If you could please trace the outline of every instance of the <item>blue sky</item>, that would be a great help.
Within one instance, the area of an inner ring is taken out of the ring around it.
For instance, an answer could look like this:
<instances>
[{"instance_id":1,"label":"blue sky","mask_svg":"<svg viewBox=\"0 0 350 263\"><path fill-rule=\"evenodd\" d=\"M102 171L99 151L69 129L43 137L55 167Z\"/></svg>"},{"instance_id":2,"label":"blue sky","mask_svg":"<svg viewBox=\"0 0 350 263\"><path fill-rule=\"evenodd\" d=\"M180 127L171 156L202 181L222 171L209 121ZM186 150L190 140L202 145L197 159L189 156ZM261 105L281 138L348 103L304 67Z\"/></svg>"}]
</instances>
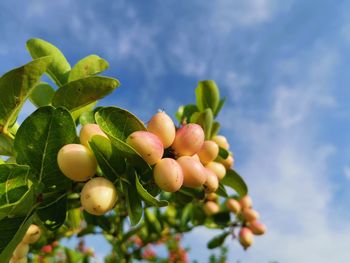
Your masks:
<instances>
[{"instance_id":1,"label":"blue sky","mask_svg":"<svg viewBox=\"0 0 350 263\"><path fill-rule=\"evenodd\" d=\"M107 74L118 78L122 84L121 88L102 103L128 108L146 122L157 109L162 108L172 115L179 105L194 102L194 88L200 79L214 79L228 99L225 108L221 113L222 133L228 137L236 158L236 168L247 180L256 206L270 230L266 236L257 238L254 246L247 253L234 243L228 243L230 250L230 262L238 259L242 262L267 262L271 260L282 262L345 262L350 260L348 245L350 241L350 213L347 208L350 200L350 128L349 99L350 31L349 1L254 0L182 1L68 1L23 0L19 1L1 1L0 6L0 70L1 74L30 60L24 46L26 40L32 37L41 37L57 45L66 55L72 64L88 54L95 53L107 59L111 63ZM191 257L206 263L205 242L213 233L200 228L186 238L186 242L193 247ZM27 104L26 111L31 109Z\"/></svg>"}]
</instances>

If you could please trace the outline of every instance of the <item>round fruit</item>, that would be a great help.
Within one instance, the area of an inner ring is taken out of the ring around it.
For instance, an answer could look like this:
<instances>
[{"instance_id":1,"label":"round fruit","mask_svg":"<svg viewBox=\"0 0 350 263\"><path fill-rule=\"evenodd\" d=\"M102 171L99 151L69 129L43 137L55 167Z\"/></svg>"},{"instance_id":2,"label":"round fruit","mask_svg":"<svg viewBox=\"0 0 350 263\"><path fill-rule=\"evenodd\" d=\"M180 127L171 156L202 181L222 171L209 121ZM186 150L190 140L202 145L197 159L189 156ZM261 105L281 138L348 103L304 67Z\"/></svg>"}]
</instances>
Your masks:
<instances>
[{"instance_id":1,"label":"round fruit","mask_svg":"<svg viewBox=\"0 0 350 263\"><path fill-rule=\"evenodd\" d=\"M74 181L83 182L95 175L97 167L97 162L93 154L90 149L82 145L78 144L69 144L62 147L58 153L57 159L59 167L63 174L69 178Z\"/></svg>"},{"instance_id":2,"label":"round fruit","mask_svg":"<svg viewBox=\"0 0 350 263\"><path fill-rule=\"evenodd\" d=\"M13 255L17 258L19 258L26 257L28 253L29 249L29 245L26 243L21 242L21 243L18 244L13 253Z\"/></svg>"},{"instance_id":3,"label":"round fruit","mask_svg":"<svg viewBox=\"0 0 350 263\"><path fill-rule=\"evenodd\" d=\"M201 126L197 124L191 123L181 127L181 128L176 131L176 134L175 139L172 145L172 147L177 155L180 156L191 156L197 153L201 148L204 142L204 132Z\"/></svg>"},{"instance_id":4,"label":"round fruit","mask_svg":"<svg viewBox=\"0 0 350 263\"><path fill-rule=\"evenodd\" d=\"M260 221L254 220L256 221L253 221L249 223L249 227L253 233L253 234L258 235L263 235L267 230L266 226L262 223Z\"/></svg>"},{"instance_id":5,"label":"round fruit","mask_svg":"<svg viewBox=\"0 0 350 263\"><path fill-rule=\"evenodd\" d=\"M210 216L219 212L220 208L218 204L212 201L208 201L204 204L203 208L206 215Z\"/></svg>"},{"instance_id":6,"label":"round fruit","mask_svg":"<svg viewBox=\"0 0 350 263\"><path fill-rule=\"evenodd\" d=\"M209 193L208 195L207 193L206 200L211 201L217 201L218 197L219 196L215 193Z\"/></svg>"},{"instance_id":7,"label":"round fruit","mask_svg":"<svg viewBox=\"0 0 350 263\"><path fill-rule=\"evenodd\" d=\"M86 124L81 128L80 133L80 140L81 144L87 147L89 147L89 143L87 142L91 141L91 140L94 135L98 135L108 138L107 136L101 129L97 124Z\"/></svg>"},{"instance_id":8,"label":"round fruit","mask_svg":"<svg viewBox=\"0 0 350 263\"><path fill-rule=\"evenodd\" d=\"M174 142L176 131L174 123L170 117L164 112L159 112L153 116L149 122L147 126L147 130L152 133L156 135L162 141L164 148L168 148Z\"/></svg>"},{"instance_id":9,"label":"round fruit","mask_svg":"<svg viewBox=\"0 0 350 263\"><path fill-rule=\"evenodd\" d=\"M217 176L210 170L206 168L204 168L207 176L206 180L204 184L206 194L207 193L215 193L219 186L219 181Z\"/></svg>"},{"instance_id":10,"label":"round fruit","mask_svg":"<svg viewBox=\"0 0 350 263\"><path fill-rule=\"evenodd\" d=\"M241 209L241 207L240 203L236 200L232 198L231 198L227 200L226 205L229 210L235 214L239 213Z\"/></svg>"},{"instance_id":11,"label":"round fruit","mask_svg":"<svg viewBox=\"0 0 350 263\"><path fill-rule=\"evenodd\" d=\"M229 149L229 144L225 136L219 135L217 135L213 137L212 140L217 143L218 146L227 150Z\"/></svg>"},{"instance_id":12,"label":"round fruit","mask_svg":"<svg viewBox=\"0 0 350 263\"><path fill-rule=\"evenodd\" d=\"M51 245L46 245L42 247L41 250L43 253L51 253L53 249Z\"/></svg>"},{"instance_id":13,"label":"round fruit","mask_svg":"<svg viewBox=\"0 0 350 263\"><path fill-rule=\"evenodd\" d=\"M222 163L215 162L214 161L209 163L206 166L204 166L210 170L215 173L219 180L222 180L226 174L226 170Z\"/></svg>"},{"instance_id":14,"label":"round fruit","mask_svg":"<svg viewBox=\"0 0 350 263\"><path fill-rule=\"evenodd\" d=\"M244 248L245 249L246 249L253 244L254 239L252 231L248 228L246 227L242 227L239 233L239 241Z\"/></svg>"},{"instance_id":15,"label":"round fruit","mask_svg":"<svg viewBox=\"0 0 350 263\"><path fill-rule=\"evenodd\" d=\"M22 242L28 244L32 244L36 242L40 238L41 232L40 228L37 225L31 224L28 229L25 235L22 240Z\"/></svg>"},{"instance_id":16,"label":"round fruit","mask_svg":"<svg viewBox=\"0 0 350 263\"><path fill-rule=\"evenodd\" d=\"M155 182L158 186L160 188L165 191L170 192L175 192L180 189L183 183L184 176L183 175L182 169L181 167L176 160L169 158L162 158L155 166L153 172L153 174Z\"/></svg>"},{"instance_id":17,"label":"round fruit","mask_svg":"<svg viewBox=\"0 0 350 263\"><path fill-rule=\"evenodd\" d=\"M112 182L102 177L98 177L92 179L85 184L81 192L81 203L83 208L89 213L95 215L102 215L104 214L113 208L117 200L117 192Z\"/></svg>"},{"instance_id":18,"label":"round fruit","mask_svg":"<svg viewBox=\"0 0 350 263\"><path fill-rule=\"evenodd\" d=\"M200 160L204 165L207 164L212 161L216 158L219 152L219 148L217 144L213 141L209 140L204 141L204 142L202 147L198 153Z\"/></svg>"},{"instance_id":19,"label":"round fruit","mask_svg":"<svg viewBox=\"0 0 350 263\"><path fill-rule=\"evenodd\" d=\"M152 165L160 161L163 155L164 151L163 145L161 141L157 136L150 132L144 131L135 131L129 135L126 141L127 144L134 148L149 165Z\"/></svg>"},{"instance_id":20,"label":"round fruit","mask_svg":"<svg viewBox=\"0 0 350 263\"><path fill-rule=\"evenodd\" d=\"M242 213L241 211L243 217L246 221L251 222L259 219L260 217L259 213L256 211L252 209L248 208L244 209L243 209Z\"/></svg>"},{"instance_id":21,"label":"round fruit","mask_svg":"<svg viewBox=\"0 0 350 263\"><path fill-rule=\"evenodd\" d=\"M183 181L183 185L189 187L194 188L202 186L206 180L206 173L202 164L201 163L190 156L183 156L179 158L178 157L177 161L181 167L182 168L184 180Z\"/></svg>"},{"instance_id":22,"label":"round fruit","mask_svg":"<svg viewBox=\"0 0 350 263\"><path fill-rule=\"evenodd\" d=\"M232 168L234 163L234 159L232 155L230 154L226 159L222 159L222 157L219 162L225 166L223 167L227 168L225 169L228 170Z\"/></svg>"},{"instance_id":23,"label":"round fruit","mask_svg":"<svg viewBox=\"0 0 350 263\"><path fill-rule=\"evenodd\" d=\"M239 202L240 202L240 203L242 210L244 209L251 208L252 206L252 200L250 196L249 195L245 195L247 196L242 197Z\"/></svg>"}]
</instances>

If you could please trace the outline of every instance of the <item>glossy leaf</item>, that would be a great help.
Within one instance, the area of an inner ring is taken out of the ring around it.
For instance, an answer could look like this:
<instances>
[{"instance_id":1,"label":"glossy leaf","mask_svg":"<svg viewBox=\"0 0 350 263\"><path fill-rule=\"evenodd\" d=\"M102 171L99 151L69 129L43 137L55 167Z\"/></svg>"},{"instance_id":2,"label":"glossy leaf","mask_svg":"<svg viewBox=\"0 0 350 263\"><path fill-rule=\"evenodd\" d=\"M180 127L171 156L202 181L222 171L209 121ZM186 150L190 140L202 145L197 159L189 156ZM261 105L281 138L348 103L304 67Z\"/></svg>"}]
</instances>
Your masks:
<instances>
[{"instance_id":1,"label":"glossy leaf","mask_svg":"<svg viewBox=\"0 0 350 263\"><path fill-rule=\"evenodd\" d=\"M222 227L226 227L230 222L230 213L226 211L222 212L220 212L213 215L212 218L214 222L218 225Z\"/></svg>"},{"instance_id":2,"label":"glossy leaf","mask_svg":"<svg viewBox=\"0 0 350 263\"><path fill-rule=\"evenodd\" d=\"M47 72L48 74L57 85L60 86L64 85L67 81L69 72L71 68L68 62L65 57L59 49L50 43L44 40L38 38L34 38L27 41L26 46L29 52L33 59L35 59L47 56L52 56L53 60L50 66L48 67Z\"/></svg>"},{"instance_id":3,"label":"glossy leaf","mask_svg":"<svg viewBox=\"0 0 350 263\"><path fill-rule=\"evenodd\" d=\"M218 88L215 82L211 80L204 80L206 81L201 81L199 82L197 87L195 90L197 105L200 111L202 111L208 108L209 108L214 112L216 112L216 110L219 104L220 96Z\"/></svg>"},{"instance_id":4,"label":"glossy leaf","mask_svg":"<svg viewBox=\"0 0 350 263\"><path fill-rule=\"evenodd\" d=\"M129 171L129 176L132 183L130 184L125 183L123 184L126 190L125 192L127 208L128 213L130 220L132 226L137 225L141 219L142 215L142 203L136 188L135 183L135 175L134 171Z\"/></svg>"},{"instance_id":5,"label":"glossy leaf","mask_svg":"<svg viewBox=\"0 0 350 263\"><path fill-rule=\"evenodd\" d=\"M248 192L248 189L246 184L242 178L238 173L233 170L228 170L226 173L225 177L221 180L221 183L230 187L237 192L237 194L241 197L245 196Z\"/></svg>"},{"instance_id":6,"label":"glossy leaf","mask_svg":"<svg viewBox=\"0 0 350 263\"><path fill-rule=\"evenodd\" d=\"M214 112L214 116L216 117L218 115L221 110L223 106L226 101L226 97L222 98L224 99L220 99L217 107Z\"/></svg>"},{"instance_id":7,"label":"glossy leaf","mask_svg":"<svg viewBox=\"0 0 350 263\"><path fill-rule=\"evenodd\" d=\"M57 194L52 197L50 201L52 200L51 204L44 207L39 207L37 210L37 214L40 219L43 223L45 227L51 231L53 231L59 228L64 222L66 218L67 206L67 198L66 194L62 195Z\"/></svg>"},{"instance_id":8,"label":"glossy leaf","mask_svg":"<svg viewBox=\"0 0 350 263\"><path fill-rule=\"evenodd\" d=\"M35 86L38 82L48 66L51 63L52 59L51 57L45 57L38 59L34 60L23 66L12 70L4 74L0 79L0 134L2 130L6 133L9 128L15 121L25 101Z\"/></svg>"},{"instance_id":9,"label":"glossy leaf","mask_svg":"<svg viewBox=\"0 0 350 263\"><path fill-rule=\"evenodd\" d=\"M224 186L221 182L219 182L219 186L216 192L216 194L218 194L220 196L227 198L228 196L228 195Z\"/></svg>"},{"instance_id":10,"label":"glossy leaf","mask_svg":"<svg viewBox=\"0 0 350 263\"><path fill-rule=\"evenodd\" d=\"M227 159L228 155L229 157L229 152L225 149L221 147L219 147L219 151L218 156L219 156L223 159Z\"/></svg>"},{"instance_id":11,"label":"glossy leaf","mask_svg":"<svg viewBox=\"0 0 350 263\"><path fill-rule=\"evenodd\" d=\"M9 156L15 155L14 154L13 139L12 139L8 137L3 134L0 133L0 155Z\"/></svg>"},{"instance_id":12,"label":"glossy leaf","mask_svg":"<svg viewBox=\"0 0 350 263\"><path fill-rule=\"evenodd\" d=\"M181 106L179 107L177 112L175 116L180 123L185 120L189 121L194 113L199 111L198 107L196 105L192 104L187 104L189 105Z\"/></svg>"},{"instance_id":13,"label":"glossy leaf","mask_svg":"<svg viewBox=\"0 0 350 263\"><path fill-rule=\"evenodd\" d=\"M50 105L55 92L55 91L49 84L45 82L40 82L42 83L37 84L32 91L29 98L32 103L37 107L40 107Z\"/></svg>"},{"instance_id":14,"label":"glossy leaf","mask_svg":"<svg viewBox=\"0 0 350 263\"><path fill-rule=\"evenodd\" d=\"M181 227L186 227L192 216L193 209L193 205L192 203L188 203L183 209L181 215L180 223Z\"/></svg>"},{"instance_id":15,"label":"glossy leaf","mask_svg":"<svg viewBox=\"0 0 350 263\"><path fill-rule=\"evenodd\" d=\"M90 76L70 82L64 85L56 91L52 101L52 105L56 107L62 106L66 108L71 111L76 110L82 107L101 99L115 90L119 85L119 81L115 79L106 77L98 76Z\"/></svg>"},{"instance_id":16,"label":"glossy leaf","mask_svg":"<svg viewBox=\"0 0 350 263\"><path fill-rule=\"evenodd\" d=\"M225 232L223 233L222 233L213 237L208 243L207 246L209 249L213 249L218 247L222 245L224 242L226 238L230 233L231 232Z\"/></svg>"},{"instance_id":17,"label":"glossy leaf","mask_svg":"<svg viewBox=\"0 0 350 263\"><path fill-rule=\"evenodd\" d=\"M159 200L157 199L148 192L142 185L139 180L137 174L135 177L135 180L137 191L144 201L151 205L158 207L163 207L168 205L168 202L165 200Z\"/></svg>"},{"instance_id":18,"label":"glossy leaf","mask_svg":"<svg viewBox=\"0 0 350 263\"><path fill-rule=\"evenodd\" d=\"M68 81L69 82L82 78L86 77L100 73L108 68L109 66L108 62L100 57L96 55L90 55L86 57L77 62L77 64L73 66L69 74Z\"/></svg>"},{"instance_id":19,"label":"glossy leaf","mask_svg":"<svg viewBox=\"0 0 350 263\"><path fill-rule=\"evenodd\" d=\"M216 121L213 121L212 125L211 136L210 138L212 138L218 134L220 129L220 123Z\"/></svg>"}]
</instances>

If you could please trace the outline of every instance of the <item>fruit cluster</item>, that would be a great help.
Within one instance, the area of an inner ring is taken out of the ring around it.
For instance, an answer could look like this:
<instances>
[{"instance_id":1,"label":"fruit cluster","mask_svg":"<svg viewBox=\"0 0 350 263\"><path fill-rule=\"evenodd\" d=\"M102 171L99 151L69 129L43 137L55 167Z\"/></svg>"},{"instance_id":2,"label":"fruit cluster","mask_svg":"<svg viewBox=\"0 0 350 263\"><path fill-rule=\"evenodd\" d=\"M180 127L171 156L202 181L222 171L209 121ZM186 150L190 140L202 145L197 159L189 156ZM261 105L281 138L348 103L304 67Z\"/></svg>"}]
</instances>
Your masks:
<instances>
[{"instance_id":1,"label":"fruit cluster","mask_svg":"<svg viewBox=\"0 0 350 263\"><path fill-rule=\"evenodd\" d=\"M34 243L37 242L40 237L41 233L41 232L40 228L36 225L32 224L28 229L25 235L22 240L17 246L15 250L14 250L11 258L9 262L12 263L26 263L27 261L27 255L29 251L29 245Z\"/></svg>"}]
</instances>

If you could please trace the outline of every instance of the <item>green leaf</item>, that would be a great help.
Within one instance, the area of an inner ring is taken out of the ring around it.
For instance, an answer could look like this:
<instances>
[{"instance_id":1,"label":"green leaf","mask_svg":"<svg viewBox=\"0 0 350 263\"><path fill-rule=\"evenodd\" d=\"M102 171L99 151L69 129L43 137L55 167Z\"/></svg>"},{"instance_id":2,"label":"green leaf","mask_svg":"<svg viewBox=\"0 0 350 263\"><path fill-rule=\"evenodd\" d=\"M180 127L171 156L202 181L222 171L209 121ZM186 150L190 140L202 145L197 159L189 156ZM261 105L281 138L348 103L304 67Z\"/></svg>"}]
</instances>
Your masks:
<instances>
[{"instance_id":1,"label":"green leaf","mask_svg":"<svg viewBox=\"0 0 350 263\"><path fill-rule=\"evenodd\" d=\"M125 193L126 197L126 201L128 214L130 218L131 224L133 226L138 224L141 219L142 215L142 203L136 188L135 183L135 174L133 170L128 173L132 184L123 183L125 184L123 184L126 189Z\"/></svg>"},{"instance_id":2,"label":"green leaf","mask_svg":"<svg viewBox=\"0 0 350 263\"><path fill-rule=\"evenodd\" d=\"M40 107L50 105L55 92L55 91L49 84L45 82L41 82L34 87L31 93L29 98L32 103L37 107Z\"/></svg>"},{"instance_id":3,"label":"green leaf","mask_svg":"<svg viewBox=\"0 0 350 263\"><path fill-rule=\"evenodd\" d=\"M211 136L210 138L212 138L217 135L220 129L220 123L216 121L214 121L212 125Z\"/></svg>"},{"instance_id":4,"label":"green leaf","mask_svg":"<svg viewBox=\"0 0 350 263\"><path fill-rule=\"evenodd\" d=\"M135 179L136 187L139 194L142 198L145 201L149 204L158 207L164 207L168 205L168 202L165 200L159 200L157 199L148 192L142 185L139 180L137 175L136 174Z\"/></svg>"},{"instance_id":5,"label":"green leaf","mask_svg":"<svg viewBox=\"0 0 350 263\"><path fill-rule=\"evenodd\" d=\"M180 223L181 227L186 227L192 216L193 206L193 204L192 203L188 203L183 209L181 214L181 218Z\"/></svg>"},{"instance_id":6,"label":"green leaf","mask_svg":"<svg viewBox=\"0 0 350 263\"><path fill-rule=\"evenodd\" d=\"M0 132L8 133L8 128L14 123L25 101L28 97L32 90L40 79L41 76L45 71L48 65L51 63L52 59L51 57L43 57L43 58L32 61L25 65L21 67L12 70L4 74L0 79Z\"/></svg>"},{"instance_id":7,"label":"green leaf","mask_svg":"<svg viewBox=\"0 0 350 263\"><path fill-rule=\"evenodd\" d=\"M82 126L88 124L95 124L95 120L94 116L95 112L93 111L86 111L82 113L79 117L79 122Z\"/></svg>"},{"instance_id":8,"label":"green leaf","mask_svg":"<svg viewBox=\"0 0 350 263\"><path fill-rule=\"evenodd\" d=\"M220 180L219 185L219 186L216 192L216 194L218 194L220 196L227 198L228 196L228 195L224 186L221 182Z\"/></svg>"},{"instance_id":9,"label":"green leaf","mask_svg":"<svg viewBox=\"0 0 350 263\"><path fill-rule=\"evenodd\" d=\"M211 80L207 80L203 81L200 81L195 91L196 97L197 105L200 111L202 111L208 108L209 108L214 112L216 112L216 110L219 104L220 94L219 95L219 90L215 82Z\"/></svg>"},{"instance_id":10,"label":"green leaf","mask_svg":"<svg viewBox=\"0 0 350 263\"><path fill-rule=\"evenodd\" d=\"M67 82L69 72L71 68L68 62L65 57L59 49L50 43L38 38L34 38L27 41L26 46L29 52L33 59L35 59L47 56L52 56L53 58L52 64L48 67L47 72L52 79L59 87L63 85Z\"/></svg>"},{"instance_id":11,"label":"green leaf","mask_svg":"<svg viewBox=\"0 0 350 263\"><path fill-rule=\"evenodd\" d=\"M205 139L207 140L211 139L212 129L213 119L213 115L212 110L208 108L209 109L206 109L202 112L197 112L193 114L190 121L198 124L203 128L205 135Z\"/></svg>"},{"instance_id":12,"label":"green leaf","mask_svg":"<svg viewBox=\"0 0 350 263\"><path fill-rule=\"evenodd\" d=\"M221 147L219 147L219 151L218 156L219 156L223 159L227 159L228 155L229 157L229 152L225 149Z\"/></svg>"},{"instance_id":13,"label":"green leaf","mask_svg":"<svg viewBox=\"0 0 350 263\"><path fill-rule=\"evenodd\" d=\"M215 223L220 226L226 227L230 221L230 213L226 211L222 212L220 212L213 215L212 218Z\"/></svg>"},{"instance_id":14,"label":"green leaf","mask_svg":"<svg viewBox=\"0 0 350 263\"><path fill-rule=\"evenodd\" d=\"M188 104L188 105L179 107L177 112L176 112L175 116L180 123L185 120L189 121L194 113L199 111L198 107L196 105L192 104Z\"/></svg>"},{"instance_id":15,"label":"green leaf","mask_svg":"<svg viewBox=\"0 0 350 263\"><path fill-rule=\"evenodd\" d=\"M0 155L9 156L15 155L14 154L13 139L10 138L0 133Z\"/></svg>"},{"instance_id":16,"label":"green leaf","mask_svg":"<svg viewBox=\"0 0 350 263\"><path fill-rule=\"evenodd\" d=\"M203 188L195 188L183 187L177 192L179 192L188 196L192 198L195 198L200 200L204 199L205 195Z\"/></svg>"},{"instance_id":17,"label":"green leaf","mask_svg":"<svg viewBox=\"0 0 350 263\"><path fill-rule=\"evenodd\" d=\"M70 249L66 247L64 247L65 254L66 258L66 262L69 263L74 263L78 262L82 259L83 255L80 253L72 249Z\"/></svg>"},{"instance_id":18,"label":"green leaf","mask_svg":"<svg viewBox=\"0 0 350 263\"><path fill-rule=\"evenodd\" d=\"M119 178L121 174L125 172L125 168L126 166L125 161L119 154L118 150L111 144L110 140L100 135L95 135L97 136L93 136L92 141L89 143L92 150L93 151L99 165L104 174L110 181L115 182L117 178Z\"/></svg>"},{"instance_id":19,"label":"green leaf","mask_svg":"<svg viewBox=\"0 0 350 263\"><path fill-rule=\"evenodd\" d=\"M1 157L0 160L0 164L5 164L5 162Z\"/></svg>"},{"instance_id":20,"label":"green leaf","mask_svg":"<svg viewBox=\"0 0 350 263\"><path fill-rule=\"evenodd\" d=\"M87 112L91 112L93 110L97 103L97 101L95 101L91 103L75 110L71 111L71 114L74 120L77 120L83 113Z\"/></svg>"},{"instance_id":21,"label":"green leaf","mask_svg":"<svg viewBox=\"0 0 350 263\"><path fill-rule=\"evenodd\" d=\"M44 193L51 192L56 192L62 190L67 190L71 185L71 181L60 172L57 162L57 156L58 152L63 146L74 142L76 137L76 128L70 113L66 110L61 108L55 109L49 106L45 106L38 109L24 121L18 130L14 144L17 155L17 162L20 164L25 164L29 165L38 181L44 184Z\"/></svg>"},{"instance_id":22,"label":"green leaf","mask_svg":"<svg viewBox=\"0 0 350 263\"><path fill-rule=\"evenodd\" d=\"M107 69L109 66L108 62L100 57L96 55L90 55L86 57L77 62L77 64L73 66L69 74L68 82L69 82L82 78L93 75L98 74Z\"/></svg>"},{"instance_id":23,"label":"green leaf","mask_svg":"<svg viewBox=\"0 0 350 263\"><path fill-rule=\"evenodd\" d=\"M52 101L52 105L56 107L62 106L67 108L69 110L76 110L80 108L98 100L104 97L112 92L120 85L118 80L111 78L99 76L91 76L83 78L68 83L64 85L56 91Z\"/></svg>"},{"instance_id":24,"label":"green leaf","mask_svg":"<svg viewBox=\"0 0 350 263\"><path fill-rule=\"evenodd\" d=\"M226 101L226 97L222 98L224 99L220 99L219 103L215 111L214 112L214 116L216 117L219 113L221 110L223 106Z\"/></svg>"},{"instance_id":25,"label":"green leaf","mask_svg":"<svg viewBox=\"0 0 350 263\"><path fill-rule=\"evenodd\" d=\"M112 224L112 223L106 215L98 216L87 213L84 209L84 213L83 211L85 221L90 225L98 226L99 227L108 233L113 233L114 231L114 224Z\"/></svg>"},{"instance_id":26,"label":"green leaf","mask_svg":"<svg viewBox=\"0 0 350 263\"><path fill-rule=\"evenodd\" d=\"M149 208L145 209L144 210L144 215L145 221L149 230L150 233L155 233L160 234L162 230L161 224L160 223L156 216L155 211Z\"/></svg>"},{"instance_id":27,"label":"green leaf","mask_svg":"<svg viewBox=\"0 0 350 263\"><path fill-rule=\"evenodd\" d=\"M11 217L18 216L23 216L27 214L33 205L35 200L34 195L33 184L29 177L29 167L25 165L9 164L2 164L0 167L0 220L7 216Z\"/></svg>"},{"instance_id":28,"label":"green leaf","mask_svg":"<svg viewBox=\"0 0 350 263\"><path fill-rule=\"evenodd\" d=\"M230 187L237 192L237 194L241 197L245 196L248 192L248 189L246 184L242 178L236 171L232 170L228 170L226 173L225 177L221 180L221 183Z\"/></svg>"},{"instance_id":29,"label":"green leaf","mask_svg":"<svg viewBox=\"0 0 350 263\"><path fill-rule=\"evenodd\" d=\"M38 207L37 212L38 216L45 226L45 227L51 231L53 231L59 228L64 222L66 218L67 206L67 198L66 194L60 195L59 194L52 196L49 200L51 204L44 207Z\"/></svg>"},{"instance_id":30,"label":"green leaf","mask_svg":"<svg viewBox=\"0 0 350 263\"><path fill-rule=\"evenodd\" d=\"M208 243L207 246L209 249L213 249L218 247L222 245L224 242L226 238L230 233L231 232L225 232L223 233L222 233L213 237Z\"/></svg>"}]
</instances>

